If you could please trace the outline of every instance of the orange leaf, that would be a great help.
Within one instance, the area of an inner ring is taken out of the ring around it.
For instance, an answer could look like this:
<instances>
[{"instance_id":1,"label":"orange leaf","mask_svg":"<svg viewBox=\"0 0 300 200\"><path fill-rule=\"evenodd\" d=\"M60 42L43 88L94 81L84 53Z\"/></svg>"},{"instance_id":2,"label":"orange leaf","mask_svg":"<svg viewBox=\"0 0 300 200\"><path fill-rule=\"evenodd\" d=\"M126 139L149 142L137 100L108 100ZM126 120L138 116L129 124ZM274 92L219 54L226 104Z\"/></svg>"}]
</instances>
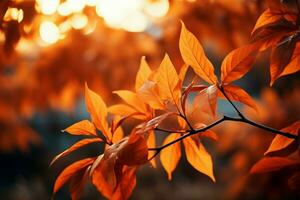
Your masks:
<instances>
[{"instance_id":1,"label":"orange leaf","mask_svg":"<svg viewBox=\"0 0 300 200\"><path fill-rule=\"evenodd\" d=\"M239 48L234 50L227 55L223 61L221 67L221 79L222 83L229 83L238 79L242 77L250 70L255 59L255 57L258 52L259 47L258 44L251 44Z\"/></svg>"},{"instance_id":2,"label":"orange leaf","mask_svg":"<svg viewBox=\"0 0 300 200\"><path fill-rule=\"evenodd\" d=\"M278 79L285 69L290 62L291 59L296 45L296 40L294 40L293 35L282 42L274 49L273 50L271 55L270 72L271 78L270 85L272 86L276 79ZM296 68L299 68L297 65Z\"/></svg>"},{"instance_id":3,"label":"orange leaf","mask_svg":"<svg viewBox=\"0 0 300 200\"><path fill-rule=\"evenodd\" d=\"M298 72L300 69L300 44L297 44L292 56L289 63L286 66L281 74L276 77L276 79L277 79L283 76Z\"/></svg>"},{"instance_id":4,"label":"orange leaf","mask_svg":"<svg viewBox=\"0 0 300 200\"><path fill-rule=\"evenodd\" d=\"M192 138L188 137L183 140L184 145L187 158L188 162L196 169L200 172L208 176L215 182L215 178L213 172L213 164L212 159L208 152L206 150L204 146L200 143L199 142L199 147L196 143Z\"/></svg>"},{"instance_id":5,"label":"orange leaf","mask_svg":"<svg viewBox=\"0 0 300 200\"><path fill-rule=\"evenodd\" d=\"M138 112L135 109L128 105L124 104L115 104L117 105L113 105L108 108L108 112L116 115L124 116L133 115L131 114Z\"/></svg>"},{"instance_id":6,"label":"orange leaf","mask_svg":"<svg viewBox=\"0 0 300 200\"><path fill-rule=\"evenodd\" d=\"M108 128L107 119L107 109L106 105L100 96L88 88L87 84L85 84L85 100L87 109L91 116L92 120L95 125L102 133L106 138L111 139L111 134Z\"/></svg>"},{"instance_id":7,"label":"orange leaf","mask_svg":"<svg viewBox=\"0 0 300 200\"><path fill-rule=\"evenodd\" d=\"M281 157L266 157L257 162L251 169L250 173L264 173L281 170L283 168L295 165L299 165L300 163L300 162L296 160L292 160L287 158Z\"/></svg>"},{"instance_id":8,"label":"orange leaf","mask_svg":"<svg viewBox=\"0 0 300 200\"><path fill-rule=\"evenodd\" d=\"M230 100L235 101L241 102L242 103L252 108L258 112L258 110L255 102L249 94L241 88L237 86L229 85L223 85L224 91Z\"/></svg>"},{"instance_id":9,"label":"orange leaf","mask_svg":"<svg viewBox=\"0 0 300 200\"><path fill-rule=\"evenodd\" d=\"M180 35L179 46L182 57L186 64L190 65L198 76L199 76L208 83L213 84L217 83L217 78L215 74L214 73L214 68L211 62L207 58L201 45L197 39L192 33L187 30L183 22L181 22L182 24L181 33Z\"/></svg>"},{"instance_id":10,"label":"orange leaf","mask_svg":"<svg viewBox=\"0 0 300 200\"><path fill-rule=\"evenodd\" d=\"M253 30L252 29L252 34L258 29L267 25L275 22L281 18L282 18L282 14L278 13L276 13L268 8L268 9L263 12L258 19Z\"/></svg>"},{"instance_id":11,"label":"orange leaf","mask_svg":"<svg viewBox=\"0 0 300 200\"><path fill-rule=\"evenodd\" d=\"M84 189L84 184L87 182L88 178L89 166L86 170L82 170L74 175L70 180L70 187L71 199L74 200L79 200Z\"/></svg>"},{"instance_id":12,"label":"orange leaf","mask_svg":"<svg viewBox=\"0 0 300 200\"><path fill-rule=\"evenodd\" d=\"M54 157L55 158L51 161L50 165L51 165L59 159L78 149L79 148L80 148L88 144L96 142L102 142L104 141L100 138L87 138L89 139L85 139L81 140L70 147L61 153Z\"/></svg>"},{"instance_id":13,"label":"orange leaf","mask_svg":"<svg viewBox=\"0 0 300 200\"><path fill-rule=\"evenodd\" d=\"M273 140L267 151L266 150L265 154L276 151L281 150L285 148L291 144L291 143L295 141L294 139L291 139L281 135L277 134ZM297 136L299 133L300 125L300 121L298 121L280 131L288 133L290 133Z\"/></svg>"},{"instance_id":14,"label":"orange leaf","mask_svg":"<svg viewBox=\"0 0 300 200\"><path fill-rule=\"evenodd\" d=\"M137 94L131 91L127 90L120 90L118 91L114 91L113 93L117 94L119 97L123 99L126 103L132 107L137 111L142 113L146 113L147 111L146 105L144 104Z\"/></svg>"},{"instance_id":15,"label":"orange leaf","mask_svg":"<svg viewBox=\"0 0 300 200\"><path fill-rule=\"evenodd\" d=\"M194 106L197 106L195 105L200 104L201 108L200 109L205 112L215 117L216 113L217 105L218 91L219 91L217 86L216 85L212 85L200 91L198 95L195 97L194 102Z\"/></svg>"},{"instance_id":16,"label":"orange leaf","mask_svg":"<svg viewBox=\"0 0 300 200\"><path fill-rule=\"evenodd\" d=\"M155 135L154 131L150 131L147 139L147 144L148 148L154 148L156 145ZM153 167L155 168L157 167L155 158L153 158L150 162ZM155 153L155 151L149 151L148 154L148 159L152 157Z\"/></svg>"},{"instance_id":17,"label":"orange leaf","mask_svg":"<svg viewBox=\"0 0 300 200\"><path fill-rule=\"evenodd\" d=\"M134 168L124 167L122 174L121 180L114 192L113 196L109 199L114 200L127 200L130 196L136 184L136 168Z\"/></svg>"},{"instance_id":18,"label":"orange leaf","mask_svg":"<svg viewBox=\"0 0 300 200\"><path fill-rule=\"evenodd\" d=\"M178 142L176 143L171 145L162 150L160 154L160 158L162 165L166 171L168 175L168 179L171 180L172 178L172 173L175 169L178 164L179 161L181 156L181 150L180 143ZM176 133L172 133L167 136L164 141L163 144L164 145L173 141L181 136L180 134Z\"/></svg>"},{"instance_id":19,"label":"orange leaf","mask_svg":"<svg viewBox=\"0 0 300 200\"><path fill-rule=\"evenodd\" d=\"M64 130L62 131L65 132L65 131L73 135L84 135L93 136L97 136L96 129L94 125L88 120L83 120L70 126Z\"/></svg>"},{"instance_id":20,"label":"orange leaf","mask_svg":"<svg viewBox=\"0 0 300 200\"><path fill-rule=\"evenodd\" d=\"M152 108L155 109L164 110L165 108L165 106L161 99L159 95L159 91L157 83L156 83L152 81L146 81L144 85L139 89L137 93L138 93L139 97Z\"/></svg>"},{"instance_id":21,"label":"orange leaf","mask_svg":"<svg viewBox=\"0 0 300 200\"><path fill-rule=\"evenodd\" d=\"M140 89L143 84L147 81L152 72L149 66L146 61L144 56L141 58L140 67L137 73L136 78L135 86L135 90L138 91L138 89Z\"/></svg>"},{"instance_id":22,"label":"orange leaf","mask_svg":"<svg viewBox=\"0 0 300 200\"><path fill-rule=\"evenodd\" d=\"M62 171L56 180L54 186L53 193L55 193L73 176L80 170L84 169L85 168L91 164L92 164L95 159L96 158L87 158L82 160L81 160L74 163L70 165Z\"/></svg>"},{"instance_id":23,"label":"orange leaf","mask_svg":"<svg viewBox=\"0 0 300 200\"><path fill-rule=\"evenodd\" d=\"M180 91L177 86L178 85L179 79L176 71L168 55L166 54L158 69L157 70L155 79L157 83L159 90L160 98L169 100L172 102L176 105L178 104L180 96Z\"/></svg>"}]
</instances>

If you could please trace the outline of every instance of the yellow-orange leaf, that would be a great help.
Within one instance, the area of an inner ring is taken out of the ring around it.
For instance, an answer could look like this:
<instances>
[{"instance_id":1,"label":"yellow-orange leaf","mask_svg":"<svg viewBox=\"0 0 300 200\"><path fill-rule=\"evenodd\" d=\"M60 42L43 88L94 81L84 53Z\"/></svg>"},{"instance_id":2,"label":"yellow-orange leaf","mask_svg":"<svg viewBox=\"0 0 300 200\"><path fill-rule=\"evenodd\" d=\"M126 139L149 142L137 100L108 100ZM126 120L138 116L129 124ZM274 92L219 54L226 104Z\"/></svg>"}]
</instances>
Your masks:
<instances>
[{"instance_id":1,"label":"yellow-orange leaf","mask_svg":"<svg viewBox=\"0 0 300 200\"><path fill-rule=\"evenodd\" d=\"M94 125L88 120L83 120L70 126L64 130L62 131L65 131L73 135L84 135L93 136L97 136L96 129Z\"/></svg>"},{"instance_id":2,"label":"yellow-orange leaf","mask_svg":"<svg viewBox=\"0 0 300 200\"><path fill-rule=\"evenodd\" d=\"M139 112L143 113L147 112L147 110L146 106L142 101L137 94L131 91L127 90L120 90L112 92L116 94L121 98L129 105L135 109Z\"/></svg>"},{"instance_id":3,"label":"yellow-orange leaf","mask_svg":"<svg viewBox=\"0 0 300 200\"><path fill-rule=\"evenodd\" d=\"M97 128L101 131L103 135L109 139L111 139L111 134L108 128L107 119L107 109L106 105L100 96L88 88L87 84L85 84L85 101L87 109L91 116L93 122Z\"/></svg>"},{"instance_id":4,"label":"yellow-orange leaf","mask_svg":"<svg viewBox=\"0 0 300 200\"><path fill-rule=\"evenodd\" d=\"M54 186L53 193L56 193L66 182L70 180L70 178L76 174L79 171L85 168L91 164L92 164L95 159L93 158L87 158L82 160L81 160L74 163L70 165L62 171L56 180Z\"/></svg>"},{"instance_id":5,"label":"yellow-orange leaf","mask_svg":"<svg viewBox=\"0 0 300 200\"><path fill-rule=\"evenodd\" d=\"M137 73L136 78L135 86L135 90L138 91L143 84L147 81L152 72L149 66L146 61L144 56L141 58L140 67Z\"/></svg>"},{"instance_id":6,"label":"yellow-orange leaf","mask_svg":"<svg viewBox=\"0 0 300 200\"><path fill-rule=\"evenodd\" d=\"M192 138L188 137L183 140L184 145L187 158L188 162L196 169L200 172L208 176L215 182L215 178L213 172L213 164L212 159L208 152L206 150L204 146L200 143L199 142L199 147L196 143Z\"/></svg>"},{"instance_id":7,"label":"yellow-orange leaf","mask_svg":"<svg viewBox=\"0 0 300 200\"><path fill-rule=\"evenodd\" d=\"M237 86L229 85L225 85L224 87L223 85L224 91L230 100L239 102L244 104L252 108L258 112L258 110L255 102L249 94L241 88Z\"/></svg>"},{"instance_id":8,"label":"yellow-orange leaf","mask_svg":"<svg viewBox=\"0 0 300 200\"><path fill-rule=\"evenodd\" d=\"M152 81L146 81L144 85L138 90L138 94L140 98L152 108L155 109L164 110L165 108L165 106L161 99L159 95L159 91L157 83L156 83Z\"/></svg>"},{"instance_id":9,"label":"yellow-orange leaf","mask_svg":"<svg viewBox=\"0 0 300 200\"><path fill-rule=\"evenodd\" d=\"M128 105L124 104L115 104L117 105L113 105L108 108L108 112L113 114L123 116L127 116L137 112L135 109Z\"/></svg>"},{"instance_id":10,"label":"yellow-orange leaf","mask_svg":"<svg viewBox=\"0 0 300 200\"><path fill-rule=\"evenodd\" d=\"M155 135L154 131L150 131L147 139L147 144L148 148L154 148L156 145ZM153 158L150 162L153 167L155 168L157 167L155 158ZM149 151L148 154L148 159L153 157L152 156L155 154L155 151Z\"/></svg>"},{"instance_id":11,"label":"yellow-orange leaf","mask_svg":"<svg viewBox=\"0 0 300 200\"><path fill-rule=\"evenodd\" d=\"M281 135L277 134L273 140L267 151L266 150L265 154L276 151L283 149L290 145L290 144L296 140L292 139L291 139ZM300 125L300 121L297 121L291 125L281 130L282 132L289 133L294 135L298 135L299 133Z\"/></svg>"},{"instance_id":12,"label":"yellow-orange leaf","mask_svg":"<svg viewBox=\"0 0 300 200\"><path fill-rule=\"evenodd\" d=\"M51 165L55 162L62 157L63 157L76 150L79 148L80 148L88 144L96 142L103 142L103 140L99 138L87 138L89 139L85 139L81 140L70 147L61 153L54 157L55 158L51 161L50 165Z\"/></svg>"},{"instance_id":13,"label":"yellow-orange leaf","mask_svg":"<svg viewBox=\"0 0 300 200\"><path fill-rule=\"evenodd\" d=\"M162 165L166 171L168 175L168 179L171 180L172 178L172 173L175 169L178 164L179 161L181 156L181 147L179 142L169 146L162 150L160 154L160 158ZM165 139L163 143L163 145L171 142L180 137L180 134L176 133L171 133L173 134L169 134Z\"/></svg>"},{"instance_id":14,"label":"yellow-orange leaf","mask_svg":"<svg viewBox=\"0 0 300 200\"><path fill-rule=\"evenodd\" d=\"M207 58L201 45L197 39L191 32L187 30L183 22L182 23L181 33L180 35L179 46L182 57L186 64L190 65L198 76L199 76L208 83L213 84L217 83L217 78L215 74L214 73L214 68L211 62Z\"/></svg>"},{"instance_id":15,"label":"yellow-orange leaf","mask_svg":"<svg viewBox=\"0 0 300 200\"><path fill-rule=\"evenodd\" d=\"M178 91L177 85L179 81L178 75L168 55L166 54L158 69L157 70L156 75L156 79L159 90L159 93L162 98L162 99L166 99L171 101L172 102L176 105L177 105L180 97L179 96L180 90ZM177 91L174 90L177 89Z\"/></svg>"},{"instance_id":16,"label":"yellow-orange leaf","mask_svg":"<svg viewBox=\"0 0 300 200\"><path fill-rule=\"evenodd\" d=\"M250 44L234 50L227 55L223 61L221 67L221 79L222 83L229 83L242 77L250 70L255 59L255 57L258 52L259 46L256 44Z\"/></svg>"},{"instance_id":17,"label":"yellow-orange leaf","mask_svg":"<svg viewBox=\"0 0 300 200\"><path fill-rule=\"evenodd\" d=\"M299 165L300 164L299 160L292 160L288 158L280 157L268 157L264 158L259 161L252 167L250 172L253 173L265 173L269 172L276 171L283 169L283 168L295 165Z\"/></svg>"}]
</instances>

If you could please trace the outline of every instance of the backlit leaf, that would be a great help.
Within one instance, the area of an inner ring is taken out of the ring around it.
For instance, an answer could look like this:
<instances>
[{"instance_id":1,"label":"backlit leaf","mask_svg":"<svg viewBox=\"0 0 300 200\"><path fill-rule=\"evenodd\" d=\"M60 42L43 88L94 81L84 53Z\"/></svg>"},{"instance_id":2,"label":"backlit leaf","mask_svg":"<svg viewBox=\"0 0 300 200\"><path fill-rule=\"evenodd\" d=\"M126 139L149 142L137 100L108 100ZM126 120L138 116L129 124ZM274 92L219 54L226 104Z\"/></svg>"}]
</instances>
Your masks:
<instances>
[{"instance_id":1,"label":"backlit leaf","mask_svg":"<svg viewBox=\"0 0 300 200\"><path fill-rule=\"evenodd\" d=\"M172 178L172 173L175 169L178 164L179 161L181 156L181 146L179 142L176 143L171 145L162 150L160 154L160 158L162 165L166 171L168 175L168 179L171 180ZM163 143L163 145L164 145L173 141L181 136L180 134L176 133L170 133L165 139Z\"/></svg>"},{"instance_id":2,"label":"backlit leaf","mask_svg":"<svg viewBox=\"0 0 300 200\"><path fill-rule=\"evenodd\" d=\"M215 182L215 178L213 172L213 164L212 159L208 152L206 150L204 146L200 143L199 142L199 147L196 143L192 138L188 137L183 140L184 145L187 159L190 164L196 169L200 172L208 176Z\"/></svg>"},{"instance_id":3,"label":"backlit leaf","mask_svg":"<svg viewBox=\"0 0 300 200\"><path fill-rule=\"evenodd\" d=\"M96 129L94 125L88 120L83 120L70 126L64 130L62 131L65 131L73 135L84 135L93 136L97 136Z\"/></svg>"},{"instance_id":4,"label":"backlit leaf","mask_svg":"<svg viewBox=\"0 0 300 200\"><path fill-rule=\"evenodd\" d=\"M265 154L276 151L283 149L290 145L290 144L296 140L289 138L288 138L284 136L277 134L273 140L267 151L266 150ZM300 121L297 121L291 125L281 130L283 132L292 134L297 136L299 133L300 125Z\"/></svg>"},{"instance_id":5,"label":"backlit leaf","mask_svg":"<svg viewBox=\"0 0 300 200\"><path fill-rule=\"evenodd\" d=\"M135 86L135 90L138 91L143 84L147 81L152 72L149 66L146 61L144 56L141 58L140 67L137 73L136 78Z\"/></svg>"},{"instance_id":6,"label":"backlit leaf","mask_svg":"<svg viewBox=\"0 0 300 200\"><path fill-rule=\"evenodd\" d=\"M198 76L199 76L208 83L213 84L217 83L217 78L214 73L214 68L211 62L207 58L201 45L197 39L191 32L187 30L183 22L182 23L181 33L180 35L179 46L182 57L186 64L190 65Z\"/></svg>"},{"instance_id":7,"label":"backlit leaf","mask_svg":"<svg viewBox=\"0 0 300 200\"><path fill-rule=\"evenodd\" d=\"M107 109L106 105L100 96L88 88L87 84L85 84L85 101L87 109L91 116L92 120L95 125L102 133L106 138L111 139L111 134L108 128L107 119Z\"/></svg>"}]
</instances>

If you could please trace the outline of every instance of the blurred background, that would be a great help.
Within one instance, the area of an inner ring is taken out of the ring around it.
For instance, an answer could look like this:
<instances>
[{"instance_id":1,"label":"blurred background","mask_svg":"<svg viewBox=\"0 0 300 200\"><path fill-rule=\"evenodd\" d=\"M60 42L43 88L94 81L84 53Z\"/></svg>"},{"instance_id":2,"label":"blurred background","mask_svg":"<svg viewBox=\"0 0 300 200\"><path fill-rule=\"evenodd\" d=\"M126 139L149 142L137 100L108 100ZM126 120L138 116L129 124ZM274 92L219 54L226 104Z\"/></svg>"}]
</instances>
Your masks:
<instances>
[{"instance_id":1,"label":"blurred background","mask_svg":"<svg viewBox=\"0 0 300 200\"><path fill-rule=\"evenodd\" d=\"M101 95L108 105L121 101L111 91L121 89L132 89L141 56L145 56L152 69L157 68L166 51L177 68L181 66L183 62L179 52L178 41L180 30L180 20L184 21L186 25L202 43L208 56L214 64L215 70L219 73L220 64L225 55L233 49L249 42L251 31L258 17L266 8L265 2L260 0L80 0L0 0L0 7L0 170L0 199L11 200L30 200L51 199L54 180L62 169L72 162L81 158L99 154L102 147L91 145L73 153L68 158L64 158L49 168L49 164L55 155L64 150L80 138L74 137L60 131L72 124L88 117L83 99L85 80L89 87ZM246 125L227 123L215 129L220 138L218 142L204 141L213 156L217 183L213 184L207 177L197 172L183 159L174 174L173 180L169 182L160 164L157 170L147 165L141 168L138 174L138 183L131 199L282 199L300 199L299 191L287 188L288 173L272 173L260 175L249 175L249 169L262 156L273 136ZM257 60L256 65L246 77L236 83L250 93L258 101L260 115L253 113L250 109L242 108L245 113L252 119L279 129L299 119L300 107L299 72L279 80L269 89L269 52L264 52ZM87 184L83 199L103 199L93 186ZM55 195L55 199L70 199L67 186ZM228 114L234 114L228 103L220 102L219 110ZM190 70L187 76L193 76Z\"/></svg>"}]
</instances>

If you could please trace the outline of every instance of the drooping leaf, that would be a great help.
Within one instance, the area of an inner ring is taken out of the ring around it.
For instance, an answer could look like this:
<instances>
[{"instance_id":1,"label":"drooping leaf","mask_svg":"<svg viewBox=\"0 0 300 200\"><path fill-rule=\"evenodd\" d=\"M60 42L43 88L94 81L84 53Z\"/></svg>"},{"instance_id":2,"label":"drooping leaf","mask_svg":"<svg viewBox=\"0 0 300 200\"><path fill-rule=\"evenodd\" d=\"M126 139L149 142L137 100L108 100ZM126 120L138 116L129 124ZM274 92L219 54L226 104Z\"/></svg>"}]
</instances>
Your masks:
<instances>
[{"instance_id":1,"label":"drooping leaf","mask_svg":"<svg viewBox=\"0 0 300 200\"><path fill-rule=\"evenodd\" d=\"M183 22L182 23L181 33L180 35L179 46L182 57L186 64L190 65L198 76L200 76L202 79L211 84L216 84L217 82L217 78L215 74L214 73L214 68L211 62L207 58L201 45L197 39L191 32L187 30Z\"/></svg>"},{"instance_id":2,"label":"drooping leaf","mask_svg":"<svg viewBox=\"0 0 300 200\"><path fill-rule=\"evenodd\" d=\"M208 176L215 182L215 178L213 172L213 164L212 159L208 152L206 150L204 146L200 143L199 142L199 147L196 143L192 138L188 137L189 138L185 138L183 141L188 162L197 170L202 173Z\"/></svg>"},{"instance_id":3,"label":"drooping leaf","mask_svg":"<svg viewBox=\"0 0 300 200\"><path fill-rule=\"evenodd\" d=\"M136 174L136 169L134 166L133 168L127 167L125 166L123 169L121 180L110 199L113 200L127 200L130 196L132 192L135 187L136 183L136 177L135 172Z\"/></svg>"},{"instance_id":4,"label":"drooping leaf","mask_svg":"<svg viewBox=\"0 0 300 200\"><path fill-rule=\"evenodd\" d=\"M51 165L59 159L78 149L79 148L80 148L86 145L97 142L102 142L104 141L100 138L87 138L89 139L85 139L81 140L70 147L61 153L54 157L55 158L51 161L50 165Z\"/></svg>"},{"instance_id":5,"label":"drooping leaf","mask_svg":"<svg viewBox=\"0 0 300 200\"><path fill-rule=\"evenodd\" d=\"M265 173L269 172L276 171L283 169L283 168L295 165L299 165L300 164L299 160L292 160L288 158L280 157L265 157L259 161L252 167L250 172L253 173Z\"/></svg>"},{"instance_id":6,"label":"drooping leaf","mask_svg":"<svg viewBox=\"0 0 300 200\"><path fill-rule=\"evenodd\" d=\"M171 180L172 178L172 173L175 169L178 164L179 161L181 156L181 146L179 142L176 143L171 145L162 150L160 154L160 158L162 165L166 171L168 175L168 179ZM163 143L163 145L167 144L175 140L180 137L180 134L176 133L170 133L165 139Z\"/></svg>"},{"instance_id":7,"label":"drooping leaf","mask_svg":"<svg viewBox=\"0 0 300 200\"><path fill-rule=\"evenodd\" d=\"M69 181L72 176L73 176L79 171L83 169L84 169L91 164L92 164L95 159L96 158L87 158L82 160L81 160L74 163L70 165L62 171L58 177L57 178L54 185L53 193L56 193L65 183Z\"/></svg>"},{"instance_id":8,"label":"drooping leaf","mask_svg":"<svg viewBox=\"0 0 300 200\"><path fill-rule=\"evenodd\" d=\"M111 134L108 128L107 119L107 109L106 105L100 96L88 88L87 83L85 86L85 101L87 109L91 116L92 120L95 125L102 133L106 138L111 139Z\"/></svg>"},{"instance_id":9,"label":"drooping leaf","mask_svg":"<svg viewBox=\"0 0 300 200\"><path fill-rule=\"evenodd\" d=\"M65 131L73 135L84 135L93 136L97 136L96 129L94 125L88 120L83 120L70 126L64 130L62 131Z\"/></svg>"},{"instance_id":10,"label":"drooping leaf","mask_svg":"<svg viewBox=\"0 0 300 200\"><path fill-rule=\"evenodd\" d=\"M295 141L294 139L288 138L284 136L277 134L273 140L267 151L266 150L265 154L276 151L281 150L285 148L291 144L291 143ZM297 121L291 125L281 130L283 132L292 134L297 136L299 133L300 125L300 121Z\"/></svg>"},{"instance_id":11,"label":"drooping leaf","mask_svg":"<svg viewBox=\"0 0 300 200\"><path fill-rule=\"evenodd\" d=\"M255 102L249 94L241 88L237 86L230 85L226 85L224 86L223 86L225 94L226 94L231 101L236 101L244 104L252 108L258 112L258 110Z\"/></svg>"},{"instance_id":12,"label":"drooping leaf","mask_svg":"<svg viewBox=\"0 0 300 200\"><path fill-rule=\"evenodd\" d=\"M141 58L140 67L137 73L136 78L135 86L135 90L138 91L141 87L148 79L152 72L149 66L146 61L144 56Z\"/></svg>"},{"instance_id":13,"label":"drooping leaf","mask_svg":"<svg viewBox=\"0 0 300 200\"><path fill-rule=\"evenodd\" d=\"M275 81L282 73L290 61L292 57L295 47L296 43L293 37L289 37L288 39L282 42L274 49L273 50L271 55L270 74L271 78L270 85L272 86Z\"/></svg>"},{"instance_id":14,"label":"drooping leaf","mask_svg":"<svg viewBox=\"0 0 300 200\"><path fill-rule=\"evenodd\" d=\"M154 148L156 146L156 142L155 135L154 131L150 131L147 139L147 144L148 148ZM156 161L154 158L150 160L151 165L155 168L157 167ZM156 151L149 151L148 154L148 159L152 158L154 156L155 152Z\"/></svg>"},{"instance_id":15,"label":"drooping leaf","mask_svg":"<svg viewBox=\"0 0 300 200\"><path fill-rule=\"evenodd\" d=\"M297 44L295 48L292 56L289 62L286 66L283 71L280 75L277 75L276 79L277 79L283 76L298 72L300 69L300 44Z\"/></svg>"},{"instance_id":16,"label":"drooping leaf","mask_svg":"<svg viewBox=\"0 0 300 200\"><path fill-rule=\"evenodd\" d=\"M223 61L221 67L221 79L222 83L230 83L244 76L251 68L253 63L254 63L256 54L257 54L259 49L259 45L257 44L251 44L244 46L234 50L227 55Z\"/></svg>"}]
</instances>

